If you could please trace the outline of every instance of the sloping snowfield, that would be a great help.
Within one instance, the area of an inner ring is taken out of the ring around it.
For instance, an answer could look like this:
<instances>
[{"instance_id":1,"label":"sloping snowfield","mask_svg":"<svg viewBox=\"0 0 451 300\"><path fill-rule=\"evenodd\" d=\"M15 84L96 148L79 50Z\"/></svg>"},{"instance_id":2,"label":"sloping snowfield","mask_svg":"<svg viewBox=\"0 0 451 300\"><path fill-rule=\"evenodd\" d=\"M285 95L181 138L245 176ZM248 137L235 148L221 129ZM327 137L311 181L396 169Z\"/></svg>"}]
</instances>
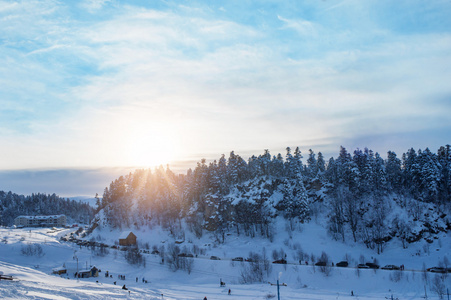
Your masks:
<instances>
[{"instance_id":1,"label":"sloping snowfield","mask_svg":"<svg viewBox=\"0 0 451 300\"><path fill-rule=\"evenodd\" d=\"M129 265L124 258L124 252L112 248L105 257L95 256L88 248L67 242L61 242L59 238L74 229L0 229L0 271L16 279L12 281L0 280L0 298L5 299L204 299L277 299L277 288L274 284L280 275L280 282L288 285L280 287L280 299L392 299L423 299L426 293L429 299L439 299L432 285L435 274L429 273L426 285L421 270L423 263L428 267L434 266L446 256L450 257L451 240L449 235L444 235L439 243L425 246L421 243L402 250L395 242L387 246L383 254L377 256L374 251L356 244L346 244L330 240L322 226L311 223L301 231L294 233L291 239L284 233L277 237L272 243L265 239L229 236L225 244L211 245L208 238L196 239L190 236L185 243L189 247L195 244L205 248L206 253L194 259L192 274L179 270L173 273L158 255L145 254L146 268ZM273 264L266 284L240 284L240 274L247 262L232 262L231 258L237 256L246 257L249 251L260 252L264 247L270 256L272 251L284 248L287 254L288 265ZM314 253L319 256L325 250L334 262L338 262L347 253L352 261L349 268L332 268L328 276L311 265L300 265L291 257L290 246L293 241L299 241L305 253ZM394 279L394 272L383 270L358 270L353 267L362 255L368 259L377 258L381 264L404 264L406 269L398 280ZM134 231L139 239L152 245L159 245L172 242L166 232L160 228L144 231ZM74 274L77 270L77 261L79 270L94 265L101 270L98 278L75 279ZM21 251L29 242L41 245L44 256L24 256ZM119 232L104 229L94 232L92 236L99 235L104 243L113 243ZM69 274L52 275L52 269L65 265ZM451 273L444 280L445 288L451 289ZM222 259L214 261L208 258L213 254ZM219 286L220 279L226 283L225 287ZM118 275L123 275L126 279L118 279ZM121 289L124 283L129 290ZM105 278L106 270L111 276Z\"/></svg>"}]
</instances>

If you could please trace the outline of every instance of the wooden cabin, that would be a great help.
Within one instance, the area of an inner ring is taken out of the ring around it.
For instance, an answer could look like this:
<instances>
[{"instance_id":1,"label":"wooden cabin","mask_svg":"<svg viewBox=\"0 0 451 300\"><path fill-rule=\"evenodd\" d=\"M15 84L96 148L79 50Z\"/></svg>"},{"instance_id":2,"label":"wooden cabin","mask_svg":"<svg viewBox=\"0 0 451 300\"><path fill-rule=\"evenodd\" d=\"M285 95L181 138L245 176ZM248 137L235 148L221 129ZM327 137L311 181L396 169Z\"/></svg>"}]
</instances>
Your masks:
<instances>
[{"instance_id":1,"label":"wooden cabin","mask_svg":"<svg viewBox=\"0 0 451 300\"><path fill-rule=\"evenodd\" d=\"M124 246L129 246L136 245L137 241L137 237L131 231L127 231L122 233L119 238L119 245Z\"/></svg>"},{"instance_id":2,"label":"wooden cabin","mask_svg":"<svg viewBox=\"0 0 451 300\"><path fill-rule=\"evenodd\" d=\"M60 268L55 268L52 270L53 274L57 274L60 275L65 274L67 273L67 269L64 267L58 267Z\"/></svg>"},{"instance_id":3,"label":"wooden cabin","mask_svg":"<svg viewBox=\"0 0 451 300\"><path fill-rule=\"evenodd\" d=\"M98 269L95 266L90 269L84 270L79 271L78 273L78 277L81 278L98 277L99 275Z\"/></svg>"}]
</instances>

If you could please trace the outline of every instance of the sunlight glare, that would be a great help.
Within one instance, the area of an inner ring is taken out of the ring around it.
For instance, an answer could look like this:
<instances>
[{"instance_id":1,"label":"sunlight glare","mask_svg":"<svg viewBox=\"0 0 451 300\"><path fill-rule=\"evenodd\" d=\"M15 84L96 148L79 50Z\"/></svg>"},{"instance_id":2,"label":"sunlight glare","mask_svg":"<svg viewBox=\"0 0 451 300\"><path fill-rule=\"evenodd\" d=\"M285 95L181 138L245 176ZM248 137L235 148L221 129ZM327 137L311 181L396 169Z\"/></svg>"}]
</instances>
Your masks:
<instances>
[{"instance_id":1,"label":"sunlight glare","mask_svg":"<svg viewBox=\"0 0 451 300\"><path fill-rule=\"evenodd\" d=\"M168 132L152 130L153 131L136 131L130 138L129 147L127 153L130 165L146 168L154 167L168 164L176 158L176 149L175 137Z\"/></svg>"}]
</instances>

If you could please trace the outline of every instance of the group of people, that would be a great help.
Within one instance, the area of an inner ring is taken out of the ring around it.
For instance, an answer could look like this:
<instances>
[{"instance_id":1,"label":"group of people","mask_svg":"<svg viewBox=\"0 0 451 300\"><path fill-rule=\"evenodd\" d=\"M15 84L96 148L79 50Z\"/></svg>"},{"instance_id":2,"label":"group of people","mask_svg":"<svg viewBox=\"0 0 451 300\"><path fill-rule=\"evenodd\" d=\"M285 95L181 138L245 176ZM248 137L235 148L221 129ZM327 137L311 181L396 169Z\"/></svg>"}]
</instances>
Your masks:
<instances>
[{"instance_id":1,"label":"group of people","mask_svg":"<svg viewBox=\"0 0 451 300\"><path fill-rule=\"evenodd\" d=\"M125 280L125 275L118 275L118 279ZM112 275L108 272L110 271L106 271L105 276L106 277L111 277L112 279ZM80 278L80 273L76 272L74 275L74 277L76 277ZM123 290L128 290L128 289L125 284L122 287ZM143 283L147 283L147 279L146 281L144 278L143 276L142 281ZM136 277L136 282L138 282L138 277ZM117 282L115 281L113 283L115 286ZM97 281L96 281L97 283L99 282ZM130 291L129 292L130 294Z\"/></svg>"}]
</instances>

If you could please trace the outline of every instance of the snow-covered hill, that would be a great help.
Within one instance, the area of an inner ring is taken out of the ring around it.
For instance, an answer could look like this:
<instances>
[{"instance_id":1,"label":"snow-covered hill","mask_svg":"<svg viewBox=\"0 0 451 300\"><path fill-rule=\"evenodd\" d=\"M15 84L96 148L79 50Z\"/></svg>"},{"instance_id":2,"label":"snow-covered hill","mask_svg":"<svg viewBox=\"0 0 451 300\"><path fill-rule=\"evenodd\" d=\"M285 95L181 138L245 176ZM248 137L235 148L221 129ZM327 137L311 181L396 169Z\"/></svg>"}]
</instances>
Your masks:
<instances>
[{"instance_id":1,"label":"snow-covered hill","mask_svg":"<svg viewBox=\"0 0 451 300\"><path fill-rule=\"evenodd\" d=\"M332 240L320 221L302 225L294 231L287 231L285 221L281 218L276 221L276 234L272 242L265 238L228 235L224 243L212 243L213 237L208 234L198 238L186 231L184 239L175 238L169 231L159 227L138 230L130 228L137 236L141 249L149 248L168 249L170 245L178 245L182 251L198 254L192 258L193 264L190 273L181 270L173 271L167 263L163 264L160 255L143 253L145 266L130 265L123 256L126 252L110 248L105 256L99 256L88 247L61 241L61 237L66 236L75 229L50 230L46 229L0 229L3 242L0 246L0 270L19 279L12 282L0 281L0 294L6 298L17 299L119 299L123 298L138 299L203 299L204 295L209 299L269 299L276 295L276 287L272 285L280 276L280 282L288 285L280 287L281 299L382 299L393 296L400 299L419 299L425 295L425 288L429 299L438 299L434 283L435 276L445 277L428 272L428 281L424 280L423 264L428 267L435 266L446 257L451 257L451 236L442 232L441 238L429 243L423 240L403 249L399 240L391 240L380 255L362 245L351 242L344 243ZM237 257L248 257L250 251L261 254L265 251L268 258L273 261L272 252L284 252L288 261L287 265L270 264L271 268L265 275L265 283L242 284L242 275L249 266L249 262L235 262L230 259ZM100 243L114 245L121 231L98 227L83 240L95 240ZM319 257L324 250L334 263L347 259L351 265L347 268L331 267L325 274L319 268L312 266L312 256ZM406 270L402 272L382 270L355 269L362 256L365 262L377 260L381 265L389 264L404 265ZM78 258L79 269L94 265L102 270L98 278L74 279L77 263L74 257ZM41 245L44 256L23 256L20 251L30 243ZM67 275L50 275L52 268L64 266L69 270ZM308 256L309 265L299 264L299 249ZM451 284L451 275L441 281L449 288ZM226 287L219 287L220 280L226 283ZM221 260L211 260L209 256L217 256ZM125 284L131 293L120 288ZM118 279L117 275L125 275L125 280ZM113 277L104 277L107 270ZM232 294L227 296L229 287ZM351 291L357 296L352 298ZM149 282L143 284L143 278Z\"/></svg>"}]
</instances>

